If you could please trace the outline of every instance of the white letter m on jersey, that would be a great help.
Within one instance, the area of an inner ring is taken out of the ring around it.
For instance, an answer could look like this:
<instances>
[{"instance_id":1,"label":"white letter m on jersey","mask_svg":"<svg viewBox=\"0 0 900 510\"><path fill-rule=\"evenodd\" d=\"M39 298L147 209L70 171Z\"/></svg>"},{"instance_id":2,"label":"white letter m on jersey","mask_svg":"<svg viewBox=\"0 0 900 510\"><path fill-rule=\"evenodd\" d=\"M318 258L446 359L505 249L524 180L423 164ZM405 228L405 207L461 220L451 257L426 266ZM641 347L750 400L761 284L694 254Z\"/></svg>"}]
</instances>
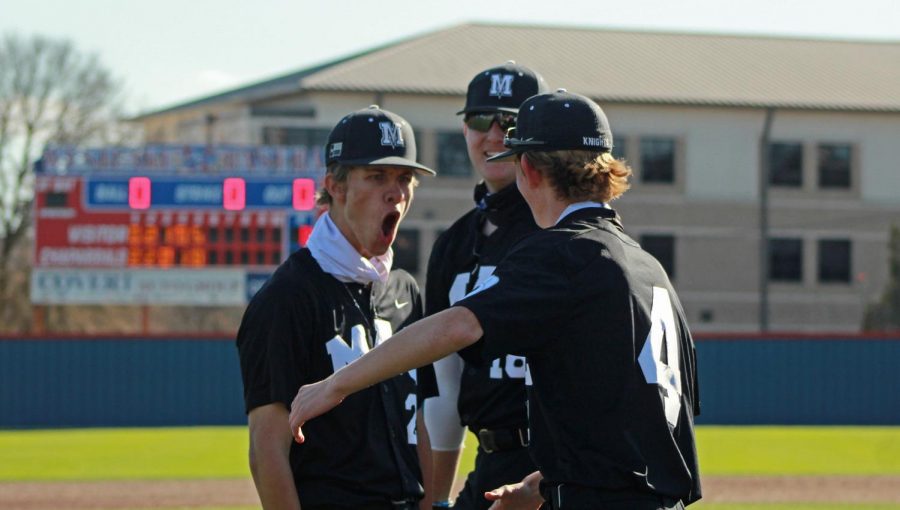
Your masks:
<instances>
[{"instance_id":1,"label":"white letter m on jersey","mask_svg":"<svg viewBox=\"0 0 900 510\"><path fill-rule=\"evenodd\" d=\"M365 329L362 325L356 325L351 328L351 343L350 347L340 335L337 335L326 343L326 348L331 358L334 372L354 361L369 351L367 336Z\"/></svg>"}]
</instances>

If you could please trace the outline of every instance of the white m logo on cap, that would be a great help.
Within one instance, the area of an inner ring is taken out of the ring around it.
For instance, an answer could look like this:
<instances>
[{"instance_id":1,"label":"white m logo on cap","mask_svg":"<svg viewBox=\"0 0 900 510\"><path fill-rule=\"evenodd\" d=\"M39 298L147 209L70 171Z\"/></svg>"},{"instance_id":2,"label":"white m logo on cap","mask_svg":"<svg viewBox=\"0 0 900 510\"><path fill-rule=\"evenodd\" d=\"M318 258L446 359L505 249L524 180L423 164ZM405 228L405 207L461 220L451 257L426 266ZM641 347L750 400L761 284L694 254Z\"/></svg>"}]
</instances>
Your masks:
<instances>
[{"instance_id":1,"label":"white m logo on cap","mask_svg":"<svg viewBox=\"0 0 900 510\"><path fill-rule=\"evenodd\" d=\"M504 96L508 97L512 97L512 86L514 75L510 74L491 74L491 86L489 94L491 96L495 96L499 98Z\"/></svg>"},{"instance_id":2,"label":"white m logo on cap","mask_svg":"<svg viewBox=\"0 0 900 510\"><path fill-rule=\"evenodd\" d=\"M381 132L381 145L395 148L399 146L405 146L405 142L402 135L401 126L399 123L394 123L384 121L386 122L380 122L379 125Z\"/></svg>"}]
</instances>

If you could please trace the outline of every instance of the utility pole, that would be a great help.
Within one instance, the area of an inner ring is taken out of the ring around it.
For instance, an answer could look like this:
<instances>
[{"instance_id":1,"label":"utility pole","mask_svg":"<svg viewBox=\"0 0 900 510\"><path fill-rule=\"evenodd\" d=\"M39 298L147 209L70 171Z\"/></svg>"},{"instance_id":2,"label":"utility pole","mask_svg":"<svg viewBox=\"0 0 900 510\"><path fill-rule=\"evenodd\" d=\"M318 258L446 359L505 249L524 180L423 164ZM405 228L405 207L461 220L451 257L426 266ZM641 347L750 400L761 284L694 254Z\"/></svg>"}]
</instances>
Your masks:
<instances>
[{"instance_id":1,"label":"utility pole","mask_svg":"<svg viewBox=\"0 0 900 510\"><path fill-rule=\"evenodd\" d=\"M759 240L759 261L760 265L759 280L759 324L760 332L764 333L769 331L769 255L768 251L769 239L769 198L768 193L771 173L770 148L770 135L772 122L775 114L775 109L769 106L766 110L764 125L760 143L759 186L759 223L760 227Z\"/></svg>"}]
</instances>

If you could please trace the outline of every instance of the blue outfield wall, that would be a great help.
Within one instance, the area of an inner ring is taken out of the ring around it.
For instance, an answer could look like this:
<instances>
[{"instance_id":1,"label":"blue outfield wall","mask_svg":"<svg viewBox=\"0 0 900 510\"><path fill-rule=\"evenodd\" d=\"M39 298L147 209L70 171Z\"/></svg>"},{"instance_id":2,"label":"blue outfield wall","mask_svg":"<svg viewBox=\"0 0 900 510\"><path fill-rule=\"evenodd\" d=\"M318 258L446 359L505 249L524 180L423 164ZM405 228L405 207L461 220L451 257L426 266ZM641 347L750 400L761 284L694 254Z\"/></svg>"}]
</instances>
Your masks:
<instances>
[{"instance_id":1,"label":"blue outfield wall","mask_svg":"<svg viewBox=\"0 0 900 510\"><path fill-rule=\"evenodd\" d=\"M36 428L112 426L165 426L243 424L247 421L243 411L242 388L237 352L233 339L111 339L60 339L0 340L0 428Z\"/></svg>"},{"instance_id":2,"label":"blue outfield wall","mask_svg":"<svg viewBox=\"0 0 900 510\"><path fill-rule=\"evenodd\" d=\"M871 425L900 425L900 336L888 337L865 336L848 338L832 337L769 337L743 338L706 338L696 341L701 397L701 415L696 421L700 424Z\"/></svg>"},{"instance_id":3,"label":"blue outfield wall","mask_svg":"<svg viewBox=\"0 0 900 510\"><path fill-rule=\"evenodd\" d=\"M103 339L5 339L0 339L0 428L31 428L127 426L231 425L245 423L238 358L233 340L180 338L154 339L117 338ZM813 338L809 337L705 337L697 340L702 409L698 424L811 424L900 425L900 337Z\"/></svg>"}]
</instances>

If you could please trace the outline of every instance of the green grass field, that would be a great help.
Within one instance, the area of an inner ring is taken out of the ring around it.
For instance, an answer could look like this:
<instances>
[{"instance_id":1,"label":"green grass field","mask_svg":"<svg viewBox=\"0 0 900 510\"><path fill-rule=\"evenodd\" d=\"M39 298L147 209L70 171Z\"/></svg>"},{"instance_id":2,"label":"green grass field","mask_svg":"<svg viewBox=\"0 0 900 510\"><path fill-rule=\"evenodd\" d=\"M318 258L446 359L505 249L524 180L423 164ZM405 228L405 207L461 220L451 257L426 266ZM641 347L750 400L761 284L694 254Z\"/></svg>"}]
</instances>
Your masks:
<instances>
[{"instance_id":1,"label":"green grass field","mask_svg":"<svg viewBox=\"0 0 900 510\"><path fill-rule=\"evenodd\" d=\"M191 428L117 429L79 429L16 431L0 431L0 481L61 481L84 480L249 478L246 457L248 440L245 427L196 427ZM697 427L698 447L703 475L900 475L900 427ZM854 505L708 504L700 503L693 508L713 510L799 510L900 509L900 505ZM460 470L463 474L471 468L475 448L470 435Z\"/></svg>"},{"instance_id":2,"label":"green grass field","mask_svg":"<svg viewBox=\"0 0 900 510\"><path fill-rule=\"evenodd\" d=\"M701 470L705 475L900 475L900 427L717 427L697 427L697 439ZM474 437L469 435L462 465L467 473L474 461L475 447Z\"/></svg>"},{"instance_id":3,"label":"green grass field","mask_svg":"<svg viewBox=\"0 0 900 510\"><path fill-rule=\"evenodd\" d=\"M248 439L245 427L197 427L192 428L78 429L19 431L0 431L0 479L5 481L153 479L184 479L239 478L250 476L246 458Z\"/></svg>"}]
</instances>

